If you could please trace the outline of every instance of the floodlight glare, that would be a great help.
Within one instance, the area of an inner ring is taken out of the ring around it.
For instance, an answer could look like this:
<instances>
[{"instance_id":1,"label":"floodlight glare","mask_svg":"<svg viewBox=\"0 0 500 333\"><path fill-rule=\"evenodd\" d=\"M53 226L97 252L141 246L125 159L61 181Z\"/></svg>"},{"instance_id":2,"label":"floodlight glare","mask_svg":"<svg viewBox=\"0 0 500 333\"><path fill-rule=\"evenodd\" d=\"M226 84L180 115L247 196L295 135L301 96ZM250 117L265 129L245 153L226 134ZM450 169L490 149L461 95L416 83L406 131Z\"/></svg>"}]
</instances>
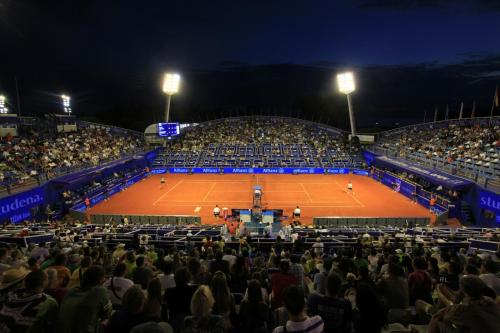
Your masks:
<instances>
[{"instance_id":1,"label":"floodlight glare","mask_svg":"<svg viewBox=\"0 0 500 333\"><path fill-rule=\"evenodd\" d=\"M168 73L164 75L163 88L163 92L167 94L168 95L172 95L178 92L180 80L180 74Z\"/></svg>"},{"instance_id":2,"label":"floodlight glare","mask_svg":"<svg viewBox=\"0 0 500 333\"><path fill-rule=\"evenodd\" d=\"M352 72L346 72L344 73L338 74L337 77L338 87L340 92L345 94L349 94L355 91L355 86L354 77Z\"/></svg>"}]
</instances>

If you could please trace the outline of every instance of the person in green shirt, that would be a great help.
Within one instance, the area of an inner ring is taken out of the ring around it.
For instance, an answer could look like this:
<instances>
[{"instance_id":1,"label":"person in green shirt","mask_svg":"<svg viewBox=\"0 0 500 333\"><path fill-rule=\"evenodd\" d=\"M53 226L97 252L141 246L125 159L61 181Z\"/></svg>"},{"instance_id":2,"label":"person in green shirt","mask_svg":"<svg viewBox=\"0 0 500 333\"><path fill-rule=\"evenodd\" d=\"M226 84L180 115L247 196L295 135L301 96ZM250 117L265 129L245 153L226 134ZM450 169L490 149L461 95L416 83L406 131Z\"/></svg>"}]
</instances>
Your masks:
<instances>
[{"instance_id":1,"label":"person in green shirt","mask_svg":"<svg viewBox=\"0 0 500 333\"><path fill-rule=\"evenodd\" d=\"M105 279L105 274L104 269L100 266L91 266L85 272L82 278L81 285L70 290L62 302L59 314L58 332L63 333L94 333L99 331L100 327L101 321L110 317L112 310L112 305L109 298L107 290L101 286Z\"/></svg>"},{"instance_id":2,"label":"person in green shirt","mask_svg":"<svg viewBox=\"0 0 500 333\"><path fill-rule=\"evenodd\" d=\"M0 305L0 332L51 332L54 330L58 313L58 305L56 300L43 292L48 282L47 274L42 269L28 274L24 280L25 285L25 289L19 289L9 294L7 301Z\"/></svg>"}]
</instances>

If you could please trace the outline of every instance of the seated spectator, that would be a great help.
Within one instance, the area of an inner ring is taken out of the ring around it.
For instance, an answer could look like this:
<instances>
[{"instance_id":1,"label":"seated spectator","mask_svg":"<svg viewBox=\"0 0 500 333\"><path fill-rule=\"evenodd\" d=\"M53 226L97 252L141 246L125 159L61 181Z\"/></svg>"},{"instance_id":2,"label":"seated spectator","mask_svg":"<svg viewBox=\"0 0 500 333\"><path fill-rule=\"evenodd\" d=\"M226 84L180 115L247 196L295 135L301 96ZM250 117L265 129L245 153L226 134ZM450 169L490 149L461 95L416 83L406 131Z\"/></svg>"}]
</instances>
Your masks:
<instances>
[{"instance_id":1,"label":"seated spectator","mask_svg":"<svg viewBox=\"0 0 500 333\"><path fill-rule=\"evenodd\" d=\"M92 261L91 257L84 257L81 262L79 267L75 270L73 272L71 276L70 281L68 285L69 290L70 289L80 284L80 282L86 269L87 269L92 265Z\"/></svg>"},{"instance_id":2,"label":"seated spectator","mask_svg":"<svg viewBox=\"0 0 500 333\"><path fill-rule=\"evenodd\" d=\"M381 333L382 328L386 326L387 318L386 312L380 299L375 290L366 284L361 283L357 286L355 304L358 311L356 315L359 319L355 322L356 330L354 331L361 333Z\"/></svg>"},{"instance_id":3,"label":"seated spectator","mask_svg":"<svg viewBox=\"0 0 500 333\"><path fill-rule=\"evenodd\" d=\"M459 332L482 333L493 333L500 332L500 307L490 298L484 296L484 292L487 287L485 283L479 278L475 276L466 276L461 279L460 284L460 289L465 296L461 304L455 304L447 307L441 310L433 316L428 329L429 333L449 332L450 331Z\"/></svg>"},{"instance_id":4,"label":"seated spectator","mask_svg":"<svg viewBox=\"0 0 500 333\"><path fill-rule=\"evenodd\" d=\"M249 277L249 273L247 268L245 264L245 258L242 256L238 256L234 265L230 269L230 288L232 292L237 293L244 293L246 289L246 284Z\"/></svg>"},{"instance_id":5,"label":"seated spectator","mask_svg":"<svg viewBox=\"0 0 500 333\"><path fill-rule=\"evenodd\" d=\"M28 273L24 280L25 288L16 290L10 294L6 302L0 304L0 331L5 332L50 332L54 330L57 321L58 309L57 301L43 292L47 284L47 275L43 270Z\"/></svg>"},{"instance_id":6,"label":"seated spectator","mask_svg":"<svg viewBox=\"0 0 500 333\"><path fill-rule=\"evenodd\" d=\"M217 271L213 277L210 285L210 289L214 298L214 304L212 310L213 315L221 315L224 319L226 329L230 329L232 325L231 322L231 315L235 315L235 305L234 298L230 291L229 287L227 283L226 277L223 272Z\"/></svg>"},{"instance_id":7,"label":"seated spectator","mask_svg":"<svg viewBox=\"0 0 500 333\"><path fill-rule=\"evenodd\" d=\"M102 267L98 266L91 266L83 275L81 285L70 290L61 305L59 315L58 332L62 333L93 332L97 331L102 320L107 318L111 315L112 307L107 290L101 286L105 279L104 271Z\"/></svg>"},{"instance_id":8,"label":"seated spectator","mask_svg":"<svg viewBox=\"0 0 500 333\"><path fill-rule=\"evenodd\" d=\"M389 265L388 272L389 276L383 279L379 282L378 287L386 305L387 309L407 309L409 306L409 301L408 282L402 275L402 269L398 264L390 263Z\"/></svg>"},{"instance_id":9,"label":"seated spectator","mask_svg":"<svg viewBox=\"0 0 500 333\"><path fill-rule=\"evenodd\" d=\"M288 260L281 260L279 266L280 271L271 275L272 300L272 308L275 309L281 307L283 304L282 297L282 293L284 289L288 286L293 284L297 284L297 280L294 276L289 273L290 268L290 264Z\"/></svg>"},{"instance_id":10,"label":"seated spectator","mask_svg":"<svg viewBox=\"0 0 500 333\"><path fill-rule=\"evenodd\" d=\"M308 313L310 316L319 315L324 321L325 332L329 332L350 333L352 329L352 308L348 301L338 296L342 282L340 277L334 273L330 273L325 281L326 287L326 295L322 295L318 293L312 293L308 299Z\"/></svg>"},{"instance_id":11,"label":"seated spectator","mask_svg":"<svg viewBox=\"0 0 500 333\"><path fill-rule=\"evenodd\" d=\"M460 275L462 271L462 267L458 261L452 260L451 262L450 260L448 267L450 267L446 270L442 270L439 275L439 283L441 283L445 285L449 288L454 291L458 291L459 289L459 283Z\"/></svg>"},{"instance_id":12,"label":"seated spectator","mask_svg":"<svg viewBox=\"0 0 500 333\"><path fill-rule=\"evenodd\" d=\"M209 333L222 333L226 332L224 321L223 317L211 314L212 308L215 302L210 289L206 286L200 286L193 295L191 299L190 309L192 314L191 316L186 316L185 320L183 333L196 333L200 332Z\"/></svg>"},{"instance_id":13,"label":"seated spectator","mask_svg":"<svg viewBox=\"0 0 500 333\"><path fill-rule=\"evenodd\" d=\"M109 297L114 308L116 309L120 308L122 304L122 300L125 293L128 289L134 285L134 284L131 280L124 277L126 270L126 266L124 263L120 263L115 266L115 268L113 272L113 276L108 279L103 285L103 286L108 292Z\"/></svg>"},{"instance_id":14,"label":"seated spectator","mask_svg":"<svg viewBox=\"0 0 500 333\"><path fill-rule=\"evenodd\" d=\"M210 266L210 270L211 274L213 274L217 271L221 271L228 276L229 276L230 272L230 264L229 260L230 260L229 256L233 257L232 256L232 254L228 255L227 253L224 257L221 251L217 250L215 253L215 259L211 262ZM231 249L229 248L228 247L226 251L230 251L228 252L231 253ZM224 259L224 258L227 254L228 259Z\"/></svg>"},{"instance_id":15,"label":"seated spectator","mask_svg":"<svg viewBox=\"0 0 500 333\"><path fill-rule=\"evenodd\" d=\"M290 285L283 290L283 300L289 319L284 326L276 327L273 331L273 333L293 332L316 333L320 333L324 332L324 323L320 316L308 317L306 313L305 298L303 288L295 285Z\"/></svg>"},{"instance_id":16,"label":"seated spectator","mask_svg":"<svg viewBox=\"0 0 500 333\"><path fill-rule=\"evenodd\" d=\"M262 297L261 283L257 280L251 280L248 285L247 291L247 295L240 305L239 316L240 321L239 330L244 333L263 333L267 332L267 327L269 319L269 309Z\"/></svg>"}]
</instances>

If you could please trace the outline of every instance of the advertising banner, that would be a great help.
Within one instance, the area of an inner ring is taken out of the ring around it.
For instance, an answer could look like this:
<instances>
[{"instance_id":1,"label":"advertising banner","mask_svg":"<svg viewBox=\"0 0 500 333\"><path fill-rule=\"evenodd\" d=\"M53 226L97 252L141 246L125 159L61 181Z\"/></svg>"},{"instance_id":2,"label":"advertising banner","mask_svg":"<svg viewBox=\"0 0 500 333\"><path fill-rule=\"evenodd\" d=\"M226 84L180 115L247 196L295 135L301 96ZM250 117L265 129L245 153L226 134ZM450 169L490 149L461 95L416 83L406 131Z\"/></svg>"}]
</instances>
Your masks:
<instances>
[{"instance_id":1,"label":"advertising banner","mask_svg":"<svg viewBox=\"0 0 500 333\"><path fill-rule=\"evenodd\" d=\"M41 186L34 189L17 194L0 200L0 222L8 219L13 223L17 223L22 221L25 219L31 219L31 213L30 209L44 204L45 200L45 187Z\"/></svg>"}]
</instances>

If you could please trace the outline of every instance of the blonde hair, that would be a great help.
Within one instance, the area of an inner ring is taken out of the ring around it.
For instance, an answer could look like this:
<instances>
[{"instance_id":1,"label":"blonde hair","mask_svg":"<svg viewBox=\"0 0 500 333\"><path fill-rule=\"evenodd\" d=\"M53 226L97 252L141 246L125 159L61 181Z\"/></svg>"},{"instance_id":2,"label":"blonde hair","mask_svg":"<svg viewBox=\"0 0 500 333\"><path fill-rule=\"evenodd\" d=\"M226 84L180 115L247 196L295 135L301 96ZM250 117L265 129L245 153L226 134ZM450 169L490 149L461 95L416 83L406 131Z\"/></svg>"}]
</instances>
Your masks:
<instances>
[{"instance_id":1,"label":"blonde hair","mask_svg":"<svg viewBox=\"0 0 500 333\"><path fill-rule=\"evenodd\" d=\"M202 284L195 292L192 297L191 302L190 308L191 312L194 316L203 317L209 316L212 310L215 301L209 287Z\"/></svg>"}]
</instances>

